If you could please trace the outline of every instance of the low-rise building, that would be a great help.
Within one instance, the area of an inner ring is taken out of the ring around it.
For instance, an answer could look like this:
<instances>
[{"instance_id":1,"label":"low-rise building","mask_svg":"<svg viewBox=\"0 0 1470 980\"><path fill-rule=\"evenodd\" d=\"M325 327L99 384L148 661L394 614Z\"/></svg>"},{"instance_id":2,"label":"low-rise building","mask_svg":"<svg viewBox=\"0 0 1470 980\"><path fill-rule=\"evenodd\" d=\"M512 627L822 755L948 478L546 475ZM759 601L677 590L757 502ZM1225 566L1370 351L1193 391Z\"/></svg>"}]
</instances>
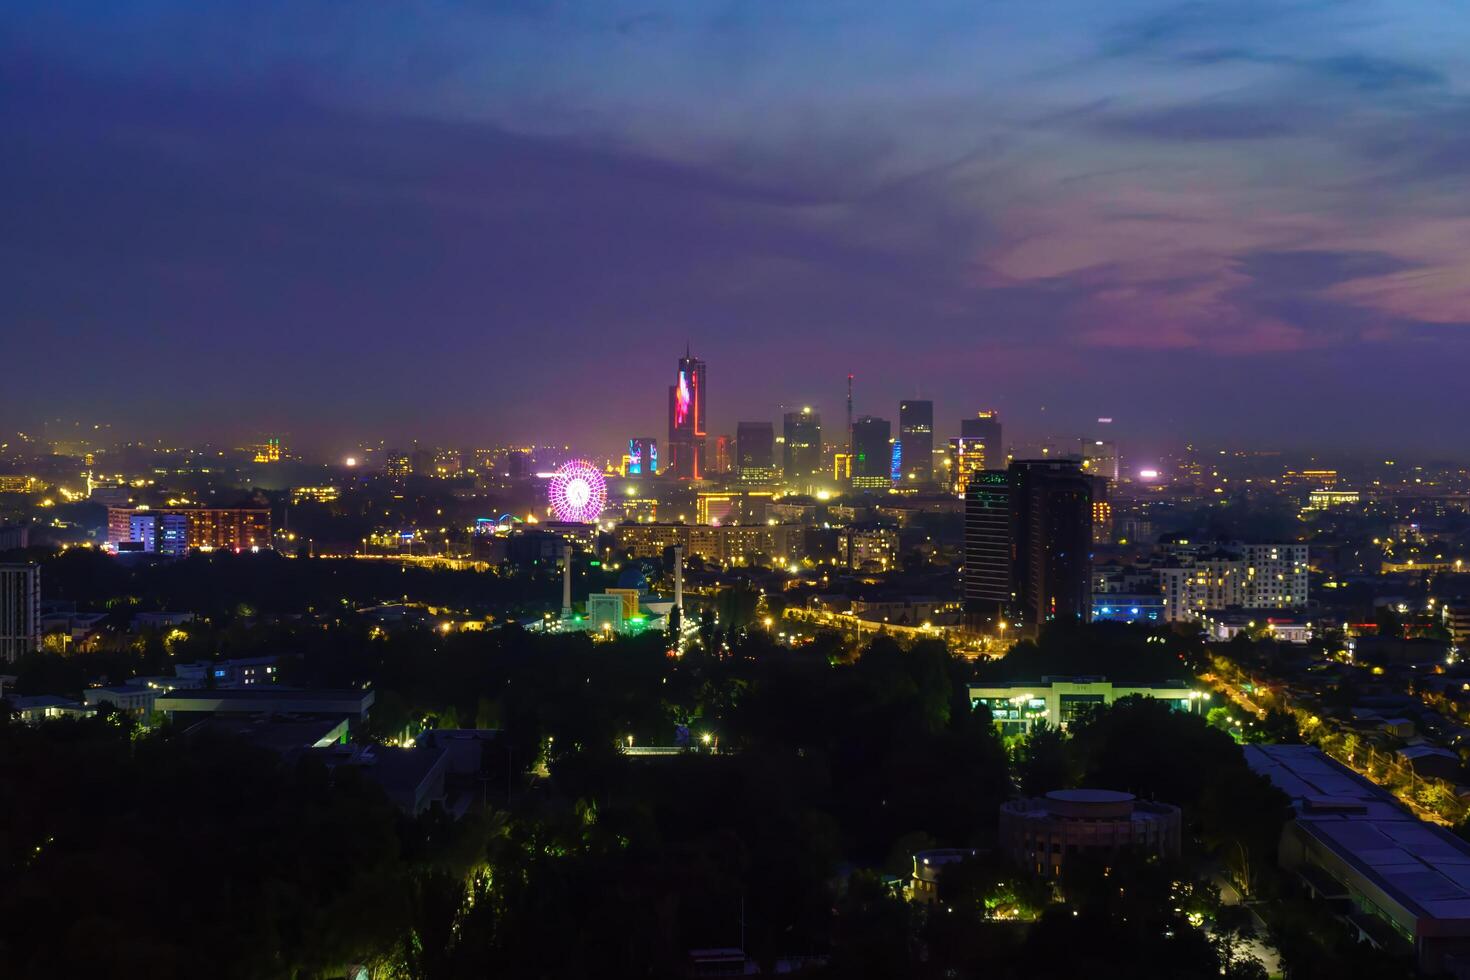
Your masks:
<instances>
[{"instance_id":1,"label":"low-rise building","mask_svg":"<svg viewBox=\"0 0 1470 980\"><path fill-rule=\"evenodd\" d=\"M1235 608L1219 610L1205 610L1197 613L1196 619L1211 639L1220 642L1228 642L1243 633L1248 635L1257 634L1276 641L1297 644L1307 644L1312 636L1312 624L1307 614L1284 611L1272 611Z\"/></svg>"},{"instance_id":2,"label":"low-rise building","mask_svg":"<svg viewBox=\"0 0 1470 980\"><path fill-rule=\"evenodd\" d=\"M140 720L146 720L153 711L159 692L155 689L147 686L117 685L89 688L84 691L84 698L87 705L95 707L108 703L117 710Z\"/></svg>"},{"instance_id":3,"label":"low-rise building","mask_svg":"<svg viewBox=\"0 0 1470 980\"><path fill-rule=\"evenodd\" d=\"M978 850L971 848L944 848L921 851L914 855L914 868L908 887L909 900L925 904L936 904L939 897L939 886L945 867L976 858L979 854Z\"/></svg>"},{"instance_id":4,"label":"low-rise building","mask_svg":"<svg viewBox=\"0 0 1470 980\"><path fill-rule=\"evenodd\" d=\"M1290 797L1295 816L1283 830L1279 854L1282 867L1297 874L1312 895L1330 902L1342 918L1356 929L1361 938L1381 947L1400 942L1414 951L1420 969L1427 973L1455 972L1458 976L1470 959L1470 844L1445 829L1420 820L1388 792L1307 745L1262 745L1244 747L1247 763Z\"/></svg>"},{"instance_id":5,"label":"low-rise building","mask_svg":"<svg viewBox=\"0 0 1470 980\"><path fill-rule=\"evenodd\" d=\"M64 718L83 718L93 714L95 709L67 698L52 695L16 696L4 697L4 702L20 721L27 724L36 724L43 721Z\"/></svg>"},{"instance_id":6,"label":"low-rise building","mask_svg":"<svg viewBox=\"0 0 1470 980\"><path fill-rule=\"evenodd\" d=\"M375 746L358 747L333 746L313 751L313 756L332 769L347 766L357 769L365 779L380 786L389 799L404 812L411 815L420 814L436 803L446 802L446 779L450 766L450 753L444 748L425 746L406 748Z\"/></svg>"},{"instance_id":7,"label":"low-rise building","mask_svg":"<svg viewBox=\"0 0 1470 980\"><path fill-rule=\"evenodd\" d=\"M1009 801L1001 806L998 842L1019 866L1050 877L1060 874L1069 856L1094 853L1106 854L1129 848L1171 858L1180 854L1182 821L1180 808L1168 804L1137 800L1133 794L1099 789L1055 790L1044 797Z\"/></svg>"},{"instance_id":8,"label":"low-rise building","mask_svg":"<svg viewBox=\"0 0 1470 980\"><path fill-rule=\"evenodd\" d=\"M241 689L274 684L277 679L277 659L274 655L216 661L202 661L175 664L175 674L179 679L201 688L210 687L221 690Z\"/></svg>"},{"instance_id":9,"label":"low-rise building","mask_svg":"<svg viewBox=\"0 0 1470 980\"><path fill-rule=\"evenodd\" d=\"M1158 593L1094 593L1092 599L1092 622L1136 622L1149 623L1167 621L1167 608L1163 596Z\"/></svg>"},{"instance_id":10,"label":"low-rise building","mask_svg":"<svg viewBox=\"0 0 1470 980\"><path fill-rule=\"evenodd\" d=\"M1135 695L1163 700L1176 710L1199 711L1209 695L1196 690L1183 682L1135 683L1114 682L1104 677L1044 677L1038 681L1012 681L989 685L970 684L969 695L972 706L984 705L991 713L996 725L1006 734L1028 733L1038 722L1044 721L1053 729L1063 729L1082 711L1111 704L1118 699Z\"/></svg>"},{"instance_id":11,"label":"low-rise building","mask_svg":"<svg viewBox=\"0 0 1470 980\"><path fill-rule=\"evenodd\" d=\"M373 691L353 689L329 690L316 689L296 690L273 687L259 688L173 690L157 697L155 709L174 714L202 714L274 715L285 714L337 716L365 719L376 698Z\"/></svg>"}]
</instances>

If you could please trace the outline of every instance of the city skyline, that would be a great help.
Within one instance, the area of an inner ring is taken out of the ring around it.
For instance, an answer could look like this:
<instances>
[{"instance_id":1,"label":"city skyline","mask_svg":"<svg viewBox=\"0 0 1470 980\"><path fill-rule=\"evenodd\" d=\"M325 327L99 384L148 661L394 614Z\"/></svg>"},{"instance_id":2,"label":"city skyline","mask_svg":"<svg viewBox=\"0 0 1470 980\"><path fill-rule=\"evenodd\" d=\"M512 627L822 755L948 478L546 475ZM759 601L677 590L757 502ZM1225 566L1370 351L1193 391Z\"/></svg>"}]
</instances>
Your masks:
<instances>
[{"instance_id":1,"label":"city skyline","mask_svg":"<svg viewBox=\"0 0 1470 980\"><path fill-rule=\"evenodd\" d=\"M1456 421L1470 416L1469 17L1425 0L1079 0L847 4L742 0L214 0L20 0L0 23L0 352L0 797L0 874L0 959L16 977L325 978L804 977L1470 980L1470 467Z\"/></svg>"},{"instance_id":2,"label":"city skyline","mask_svg":"<svg viewBox=\"0 0 1470 980\"><path fill-rule=\"evenodd\" d=\"M1058 17L929 3L865 13L740 9L718 4L424 8L339 21L316 4L256 4L202 11L166 2L117 8L58 3L19 10L0 39L8 99L1 114L19 149L0 164L11 223L0 310L18 364L65 364L66 386L41 371L20 372L0 397L0 412L22 429L50 415L99 416L185 441L221 431L248 414L253 428L290 430L304 446L364 437L611 444L658 429L668 353L690 344L712 369L711 434L805 405L839 419L844 373L857 374L857 412L894 420L900 398L933 399L937 421L995 406L1029 439L1073 431L1100 414L1114 417L1143 445L1192 440L1340 450L1450 450L1449 417L1466 411L1463 218L1454 193L1467 158L1456 134L1465 111L1462 25L1419 4L1254 4L1214 10L1140 1Z\"/></svg>"}]
</instances>

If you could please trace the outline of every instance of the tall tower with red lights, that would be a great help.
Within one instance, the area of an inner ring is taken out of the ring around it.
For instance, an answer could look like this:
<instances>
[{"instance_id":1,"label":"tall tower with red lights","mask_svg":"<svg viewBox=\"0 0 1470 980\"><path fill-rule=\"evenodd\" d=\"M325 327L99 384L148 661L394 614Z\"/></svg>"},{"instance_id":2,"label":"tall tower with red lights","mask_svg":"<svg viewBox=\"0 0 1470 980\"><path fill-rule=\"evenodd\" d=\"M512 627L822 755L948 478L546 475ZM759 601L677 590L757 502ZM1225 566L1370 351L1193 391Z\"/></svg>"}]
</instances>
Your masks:
<instances>
[{"instance_id":1,"label":"tall tower with red lights","mask_svg":"<svg viewBox=\"0 0 1470 980\"><path fill-rule=\"evenodd\" d=\"M704 477L706 470L706 363L700 359L694 358L686 346L686 355L679 360L675 383L669 387L669 425L668 429L667 470L674 478L684 480L698 480Z\"/></svg>"}]
</instances>

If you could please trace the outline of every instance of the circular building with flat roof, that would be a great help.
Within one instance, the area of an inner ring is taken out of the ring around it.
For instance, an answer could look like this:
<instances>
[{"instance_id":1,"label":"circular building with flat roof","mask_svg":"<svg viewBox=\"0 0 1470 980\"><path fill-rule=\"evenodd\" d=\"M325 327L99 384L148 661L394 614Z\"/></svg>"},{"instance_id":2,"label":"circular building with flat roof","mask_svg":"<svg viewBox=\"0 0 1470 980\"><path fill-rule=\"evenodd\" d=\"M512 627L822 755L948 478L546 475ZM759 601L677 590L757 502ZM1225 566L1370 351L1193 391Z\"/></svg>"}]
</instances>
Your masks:
<instances>
[{"instance_id":1,"label":"circular building with flat roof","mask_svg":"<svg viewBox=\"0 0 1470 980\"><path fill-rule=\"evenodd\" d=\"M1182 818L1178 806L1139 800L1132 794L1101 789L1055 790L1044 797L1009 801L1001 806L999 821L999 844L1019 865L1047 875L1058 875L1069 856L1085 853L1109 853L1132 848L1165 856L1177 856L1180 851Z\"/></svg>"}]
</instances>

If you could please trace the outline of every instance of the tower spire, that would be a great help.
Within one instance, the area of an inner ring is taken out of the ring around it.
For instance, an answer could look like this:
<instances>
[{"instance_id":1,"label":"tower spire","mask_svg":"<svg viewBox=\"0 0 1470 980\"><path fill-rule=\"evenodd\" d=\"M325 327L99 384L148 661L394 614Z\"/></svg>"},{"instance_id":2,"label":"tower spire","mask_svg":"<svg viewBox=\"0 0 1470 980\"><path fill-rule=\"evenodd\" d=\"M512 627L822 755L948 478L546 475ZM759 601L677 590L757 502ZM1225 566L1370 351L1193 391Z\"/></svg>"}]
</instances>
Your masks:
<instances>
[{"instance_id":1,"label":"tower spire","mask_svg":"<svg viewBox=\"0 0 1470 980\"><path fill-rule=\"evenodd\" d=\"M854 375L850 372L847 376L847 391L846 412L847 434L847 452L850 456L852 452L853 414L853 385Z\"/></svg>"}]
</instances>

